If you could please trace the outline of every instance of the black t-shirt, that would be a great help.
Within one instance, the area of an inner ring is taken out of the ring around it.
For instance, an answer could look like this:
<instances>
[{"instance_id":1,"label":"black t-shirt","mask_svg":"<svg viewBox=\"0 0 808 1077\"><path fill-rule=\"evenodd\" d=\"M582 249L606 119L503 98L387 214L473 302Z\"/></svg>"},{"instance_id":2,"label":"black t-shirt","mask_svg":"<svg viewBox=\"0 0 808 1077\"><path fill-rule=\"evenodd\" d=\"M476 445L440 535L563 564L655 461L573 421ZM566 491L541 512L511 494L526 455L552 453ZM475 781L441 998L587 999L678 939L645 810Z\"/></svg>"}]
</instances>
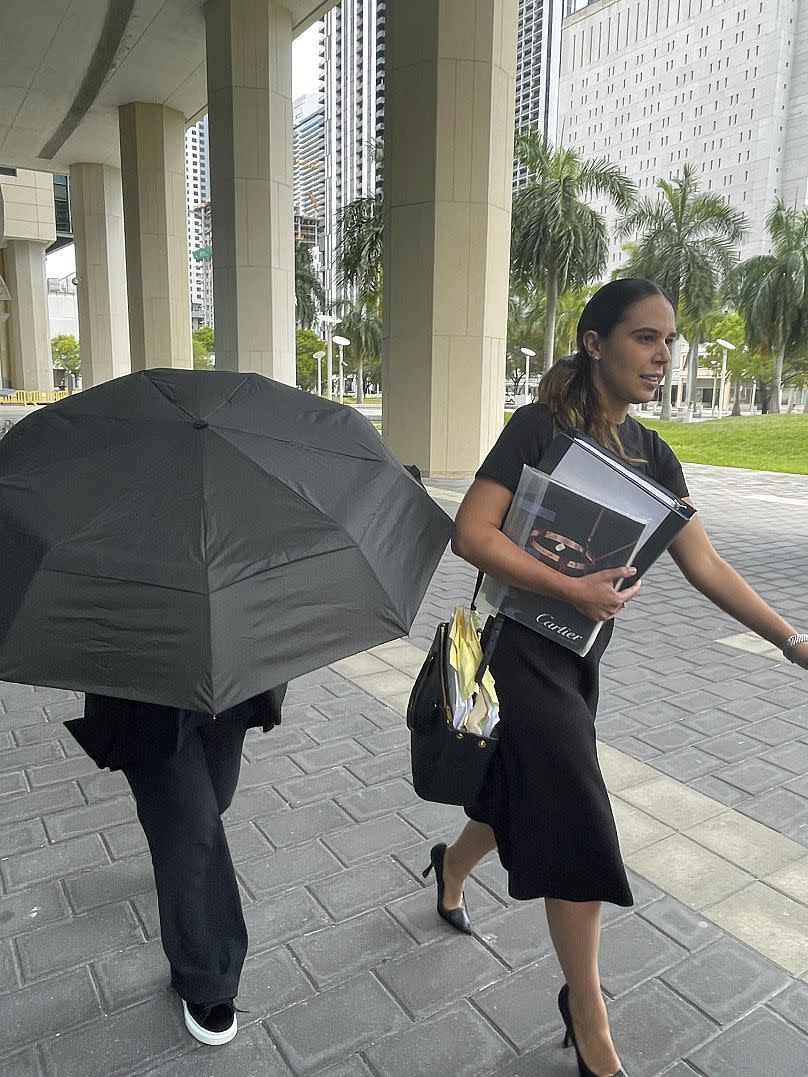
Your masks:
<instances>
[{"instance_id":1,"label":"black t-shirt","mask_svg":"<svg viewBox=\"0 0 808 1077\"><path fill-rule=\"evenodd\" d=\"M550 410L543 404L530 404L520 408L515 412L479 469L476 477L491 479L516 492L524 464L535 468L556 435ZM648 429L629 415L618 429L621 444L629 457L644 460L642 464L632 464L636 469L647 474L677 497L688 497L688 490L680 463L670 447L653 431Z\"/></svg>"}]
</instances>

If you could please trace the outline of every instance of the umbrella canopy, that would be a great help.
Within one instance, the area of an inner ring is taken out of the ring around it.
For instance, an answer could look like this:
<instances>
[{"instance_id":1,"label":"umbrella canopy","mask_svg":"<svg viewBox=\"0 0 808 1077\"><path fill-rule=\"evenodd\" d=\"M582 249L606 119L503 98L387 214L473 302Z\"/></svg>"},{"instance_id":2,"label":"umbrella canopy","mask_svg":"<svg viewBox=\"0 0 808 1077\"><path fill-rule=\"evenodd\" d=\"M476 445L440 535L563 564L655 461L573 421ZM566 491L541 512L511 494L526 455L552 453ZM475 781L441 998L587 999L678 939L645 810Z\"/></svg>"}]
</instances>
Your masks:
<instances>
[{"instance_id":1,"label":"umbrella canopy","mask_svg":"<svg viewBox=\"0 0 808 1077\"><path fill-rule=\"evenodd\" d=\"M250 373L149 369L115 380L46 407L16 425L0 444L0 679L86 691L215 713L296 676L407 633L450 535L451 521L389 451L371 423L356 411Z\"/></svg>"}]
</instances>

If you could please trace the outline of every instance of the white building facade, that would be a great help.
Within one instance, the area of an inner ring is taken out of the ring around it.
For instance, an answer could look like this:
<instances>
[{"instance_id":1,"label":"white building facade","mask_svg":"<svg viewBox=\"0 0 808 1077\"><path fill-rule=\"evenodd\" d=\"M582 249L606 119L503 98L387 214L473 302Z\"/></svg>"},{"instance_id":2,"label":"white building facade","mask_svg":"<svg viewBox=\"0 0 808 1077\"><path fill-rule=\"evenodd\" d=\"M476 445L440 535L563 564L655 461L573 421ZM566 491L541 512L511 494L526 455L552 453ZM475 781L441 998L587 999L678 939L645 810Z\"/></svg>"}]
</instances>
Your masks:
<instances>
[{"instance_id":1,"label":"white building facade","mask_svg":"<svg viewBox=\"0 0 808 1077\"><path fill-rule=\"evenodd\" d=\"M207 115L187 129L185 136L185 149L186 199L188 230L188 270L192 326L193 330L212 322L206 304L206 263L195 258L193 253L205 246L203 215L197 210L210 200L210 175L208 121Z\"/></svg>"},{"instance_id":2,"label":"white building facade","mask_svg":"<svg viewBox=\"0 0 808 1077\"><path fill-rule=\"evenodd\" d=\"M517 46L517 59L515 119L516 130L525 129L538 130L552 142L556 140L562 21L564 10L564 0L520 0ZM528 171L517 163L514 167L514 187L522 186L527 181Z\"/></svg>"},{"instance_id":3,"label":"white building facade","mask_svg":"<svg viewBox=\"0 0 808 1077\"><path fill-rule=\"evenodd\" d=\"M777 195L801 208L808 205L808 30L808 2L801 0L567 0L562 40L558 127L559 141L589 158L603 157L620 166L638 185L641 195L654 197L656 180L676 175L688 162L694 166L703 190L718 193L746 216L749 232L741 254L744 258L768 250L765 219ZM618 244L613 245L609 269L617 268L623 257ZM612 224L612 209L605 204L598 207Z\"/></svg>"},{"instance_id":4,"label":"white building facade","mask_svg":"<svg viewBox=\"0 0 808 1077\"><path fill-rule=\"evenodd\" d=\"M356 198L374 194L380 181L377 171L376 141L383 137L384 49L385 3L381 0L343 0L326 14L323 26L323 70L325 137L325 285L328 298L336 298L336 283L334 267L340 210Z\"/></svg>"}]
</instances>

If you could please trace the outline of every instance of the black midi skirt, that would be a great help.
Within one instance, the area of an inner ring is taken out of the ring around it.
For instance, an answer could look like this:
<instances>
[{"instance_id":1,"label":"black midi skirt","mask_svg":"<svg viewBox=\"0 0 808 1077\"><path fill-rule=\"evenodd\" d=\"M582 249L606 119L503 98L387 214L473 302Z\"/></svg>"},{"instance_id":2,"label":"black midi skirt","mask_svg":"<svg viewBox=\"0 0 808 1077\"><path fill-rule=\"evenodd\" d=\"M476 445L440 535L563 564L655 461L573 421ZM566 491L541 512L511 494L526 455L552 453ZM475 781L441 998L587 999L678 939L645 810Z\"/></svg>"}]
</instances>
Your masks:
<instances>
[{"instance_id":1,"label":"black midi skirt","mask_svg":"<svg viewBox=\"0 0 808 1077\"><path fill-rule=\"evenodd\" d=\"M544 897L578 901L603 901L622 906L634 904L625 871L610 803L597 758L595 728L600 660L612 634L613 622L606 623L586 658L506 618L491 663L501 709L499 744L478 799L466 807L467 816L494 828L500 859L509 876L509 894L518 901Z\"/></svg>"}]
</instances>

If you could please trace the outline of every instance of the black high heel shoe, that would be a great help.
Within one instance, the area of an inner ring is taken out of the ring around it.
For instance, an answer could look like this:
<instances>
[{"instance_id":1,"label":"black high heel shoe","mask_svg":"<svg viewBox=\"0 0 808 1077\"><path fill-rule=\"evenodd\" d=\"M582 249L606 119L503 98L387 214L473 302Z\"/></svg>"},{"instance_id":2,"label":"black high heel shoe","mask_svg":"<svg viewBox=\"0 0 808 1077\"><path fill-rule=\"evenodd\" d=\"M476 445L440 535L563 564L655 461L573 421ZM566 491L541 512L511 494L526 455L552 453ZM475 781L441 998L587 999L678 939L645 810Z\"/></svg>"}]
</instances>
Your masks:
<instances>
[{"instance_id":1,"label":"black high heel shoe","mask_svg":"<svg viewBox=\"0 0 808 1077\"><path fill-rule=\"evenodd\" d=\"M587 1065L581 1055L576 1041L569 1003L569 986L565 983L558 996L558 1007L565 1024L565 1035L563 1043L564 1048L574 1047L580 1077L599 1077ZM610 1077L629 1077L622 1067Z\"/></svg>"},{"instance_id":2,"label":"black high heel shoe","mask_svg":"<svg viewBox=\"0 0 808 1077\"><path fill-rule=\"evenodd\" d=\"M430 852L430 863L422 873L423 878L426 878L434 867L437 884L437 913L454 928L462 933L473 934L464 896L460 907L448 910L443 904L444 890L443 865L447 847L445 843L434 845Z\"/></svg>"}]
</instances>

